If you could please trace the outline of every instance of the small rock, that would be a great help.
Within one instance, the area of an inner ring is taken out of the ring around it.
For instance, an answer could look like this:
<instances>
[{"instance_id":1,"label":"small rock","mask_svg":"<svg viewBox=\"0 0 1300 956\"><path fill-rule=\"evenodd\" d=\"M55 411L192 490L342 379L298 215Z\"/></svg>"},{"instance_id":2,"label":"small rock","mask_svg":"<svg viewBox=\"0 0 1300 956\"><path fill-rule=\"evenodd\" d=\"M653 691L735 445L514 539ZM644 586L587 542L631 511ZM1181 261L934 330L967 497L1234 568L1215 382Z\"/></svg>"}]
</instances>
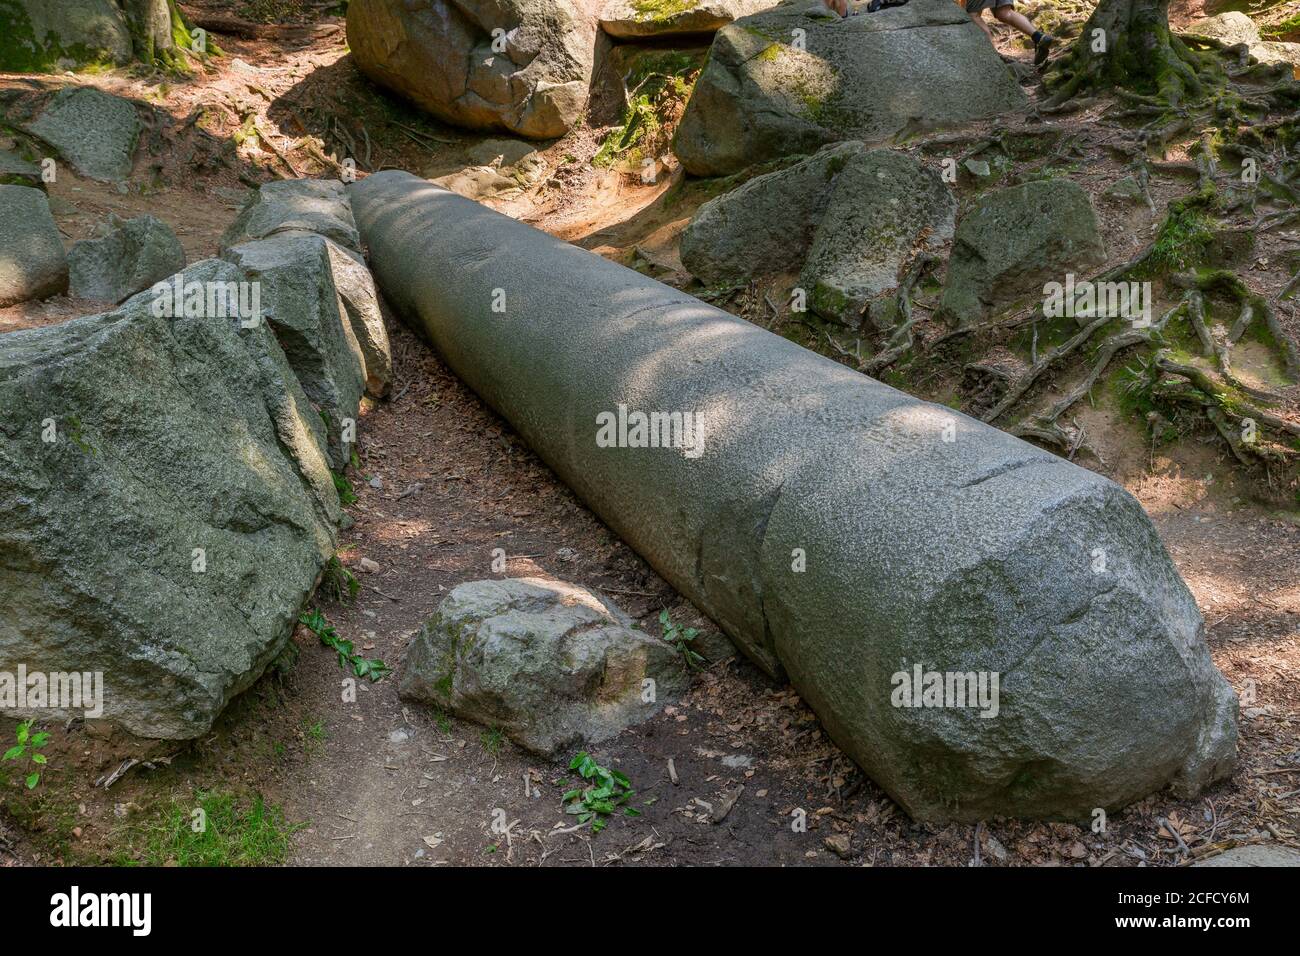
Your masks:
<instances>
[{"instance_id":1,"label":"small rock","mask_svg":"<svg viewBox=\"0 0 1300 956\"><path fill-rule=\"evenodd\" d=\"M825 847L841 859L848 859L852 856L851 839L850 834L844 834L840 833L827 836L824 840Z\"/></svg>"},{"instance_id":2,"label":"small rock","mask_svg":"<svg viewBox=\"0 0 1300 956\"><path fill-rule=\"evenodd\" d=\"M632 629L626 614L591 591L573 584L529 578L467 582L451 590L412 643L404 666L399 692L404 699L431 702L462 718L498 727L518 744L538 754L553 755L584 743L602 741L649 717L686 690L689 681L678 655L664 642ZM643 681L654 680L654 699L643 700Z\"/></svg>"},{"instance_id":3,"label":"small rock","mask_svg":"<svg viewBox=\"0 0 1300 956\"><path fill-rule=\"evenodd\" d=\"M562 547L556 551L556 556L558 560L569 562L576 561L579 555L575 549L566 547Z\"/></svg>"},{"instance_id":4,"label":"small rock","mask_svg":"<svg viewBox=\"0 0 1300 956\"><path fill-rule=\"evenodd\" d=\"M753 766L754 758L751 756L743 754L729 754L721 757L721 763L725 766L732 769L747 769Z\"/></svg>"},{"instance_id":5,"label":"small rock","mask_svg":"<svg viewBox=\"0 0 1300 956\"><path fill-rule=\"evenodd\" d=\"M990 164L986 161L971 159L967 159L963 164L964 168L972 175L979 178L988 178L991 174Z\"/></svg>"},{"instance_id":6,"label":"small rock","mask_svg":"<svg viewBox=\"0 0 1300 956\"><path fill-rule=\"evenodd\" d=\"M362 557L359 562L358 566L361 571L367 573L376 573L380 571L380 565L373 560L367 557Z\"/></svg>"},{"instance_id":7,"label":"small rock","mask_svg":"<svg viewBox=\"0 0 1300 956\"><path fill-rule=\"evenodd\" d=\"M382 490L384 486L382 478L378 476L372 476L367 483L371 489Z\"/></svg>"},{"instance_id":8,"label":"small rock","mask_svg":"<svg viewBox=\"0 0 1300 956\"><path fill-rule=\"evenodd\" d=\"M410 739L410 735L409 731L403 728L399 728L392 731L388 736L388 741L393 744L399 745L407 743Z\"/></svg>"}]
</instances>

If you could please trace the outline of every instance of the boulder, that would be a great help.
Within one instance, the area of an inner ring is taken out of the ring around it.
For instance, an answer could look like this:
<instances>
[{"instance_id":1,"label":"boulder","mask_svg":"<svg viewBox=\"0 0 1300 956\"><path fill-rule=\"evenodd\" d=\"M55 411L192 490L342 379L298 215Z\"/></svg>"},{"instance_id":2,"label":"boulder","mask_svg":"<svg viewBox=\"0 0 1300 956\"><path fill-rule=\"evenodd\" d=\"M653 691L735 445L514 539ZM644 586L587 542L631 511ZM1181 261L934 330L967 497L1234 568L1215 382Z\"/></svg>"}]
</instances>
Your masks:
<instances>
[{"instance_id":1,"label":"boulder","mask_svg":"<svg viewBox=\"0 0 1300 956\"><path fill-rule=\"evenodd\" d=\"M798 271L823 217L837 175L851 159L864 151L861 143L833 144L783 169L757 176L740 186L703 204L681 235L680 254L684 268L708 285L741 283L755 276Z\"/></svg>"},{"instance_id":2,"label":"boulder","mask_svg":"<svg viewBox=\"0 0 1300 956\"><path fill-rule=\"evenodd\" d=\"M279 181L265 184L250 196L236 218L223 235L221 242L223 249L252 240L263 239L284 231L306 231L324 236L355 252L360 252L360 242L343 183L333 180L304 179Z\"/></svg>"},{"instance_id":3,"label":"boulder","mask_svg":"<svg viewBox=\"0 0 1300 956\"><path fill-rule=\"evenodd\" d=\"M130 59L133 51L131 26L119 3L114 0L8 0L0 4L0 70L14 72L43 72L66 69L90 62L122 63Z\"/></svg>"},{"instance_id":4,"label":"boulder","mask_svg":"<svg viewBox=\"0 0 1300 956\"><path fill-rule=\"evenodd\" d=\"M0 306L57 294L66 290L68 282L68 262L62 239L51 213L48 199L42 190L26 186L2 184L0 188Z\"/></svg>"},{"instance_id":5,"label":"boulder","mask_svg":"<svg viewBox=\"0 0 1300 956\"><path fill-rule=\"evenodd\" d=\"M838 173L825 215L816 232L800 281L808 293L808 306L819 314L855 327L865 318L878 329L891 328L898 319L895 295L904 273L920 253L937 253L952 239L958 202L937 172L909 156L888 150L870 150L853 159Z\"/></svg>"},{"instance_id":6,"label":"boulder","mask_svg":"<svg viewBox=\"0 0 1300 956\"><path fill-rule=\"evenodd\" d=\"M1207 37L1225 46L1233 46L1239 44L1254 45L1262 40L1256 23L1245 13L1238 11L1230 11L1191 23L1181 32L1185 37Z\"/></svg>"},{"instance_id":7,"label":"boulder","mask_svg":"<svg viewBox=\"0 0 1300 956\"><path fill-rule=\"evenodd\" d=\"M323 452L324 431L269 328L221 306L215 290L230 290L245 279L232 265L208 259L178 277L182 286L204 292L175 318L166 314L175 301L151 289L108 313L0 336L0 659L7 670L103 673L103 717L144 738L185 739L203 735L230 698L250 685L283 648L334 547L339 505ZM67 707L40 711L42 718L73 716Z\"/></svg>"},{"instance_id":8,"label":"boulder","mask_svg":"<svg viewBox=\"0 0 1300 956\"><path fill-rule=\"evenodd\" d=\"M130 176L137 143L142 127L134 106L128 101L91 87L76 87L60 90L25 129L50 145L81 175L91 179L108 182L125 180Z\"/></svg>"},{"instance_id":9,"label":"boulder","mask_svg":"<svg viewBox=\"0 0 1300 956\"><path fill-rule=\"evenodd\" d=\"M1087 820L1096 807L1117 808L1170 785L1188 795L1230 772L1236 759L1236 698L1210 657L1198 608L1142 508L1121 486L948 407L922 402L681 292L402 172L385 170L351 186L353 206L379 286L396 311L427 335L447 363L603 521L770 674L786 674L833 740L908 812L921 819L977 821L999 815ZM997 699L983 706L965 692L981 680L989 692L997 674ZM923 693L912 693L919 668Z\"/></svg>"},{"instance_id":10,"label":"boulder","mask_svg":"<svg viewBox=\"0 0 1300 956\"><path fill-rule=\"evenodd\" d=\"M399 692L403 698L434 704L458 716L502 730L523 748L548 756L568 755L574 749L611 738L630 726L648 719L686 690L688 679L682 658L672 646L630 627L630 621L618 608L581 586L539 579L476 580L454 587L417 635L404 663Z\"/></svg>"},{"instance_id":11,"label":"boulder","mask_svg":"<svg viewBox=\"0 0 1300 956\"><path fill-rule=\"evenodd\" d=\"M111 213L107 227L101 230L101 237L75 243L69 252L70 292L75 297L116 303L182 270L185 264L185 252L169 225L150 215L124 221Z\"/></svg>"},{"instance_id":12,"label":"boulder","mask_svg":"<svg viewBox=\"0 0 1300 956\"><path fill-rule=\"evenodd\" d=\"M601 11L599 18L600 27L605 33L620 39L654 38L687 34L711 33L740 18L775 6L779 0L610 0Z\"/></svg>"},{"instance_id":13,"label":"boulder","mask_svg":"<svg viewBox=\"0 0 1300 956\"><path fill-rule=\"evenodd\" d=\"M951 0L913 0L905 6L838 21L818 2L793 1L739 20L720 29L676 133L674 148L687 172L703 176L726 175L779 156L812 152L829 142L858 139L874 146L906 133L956 125L1026 108L1027 98L977 25Z\"/></svg>"},{"instance_id":14,"label":"boulder","mask_svg":"<svg viewBox=\"0 0 1300 956\"><path fill-rule=\"evenodd\" d=\"M1097 266L1106 259L1096 217L1087 194L1076 182L1050 178L992 192L982 197L957 225L940 312L956 325L980 320L992 309L1025 297L1041 298L1045 281L1065 281L1066 274Z\"/></svg>"},{"instance_id":15,"label":"boulder","mask_svg":"<svg viewBox=\"0 0 1300 956\"><path fill-rule=\"evenodd\" d=\"M45 186L38 166L7 150L0 150L0 185L22 185L44 190Z\"/></svg>"},{"instance_id":16,"label":"boulder","mask_svg":"<svg viewBox=\"0 0 1300 956\"><path fill-rule=\"evenodd\" d=\"M865 316L880 329L895 321L893 295L906 268L920 252L935 252L952 238L957 202L938 174L910 156L885 149L871 150L859 142L832 144L787 168L755 177L737 189L704 203L682 235L681 261L690 272L710 284L742 282L754 276L802 270L799 281L808 294L808 307L825 317L857 327Z\"/></svg>"},{"instance_id":17,"label":"boulder","mask_svg":"<svg viewBox=\"0 0 1300 956\"><path fill-rule=\"evenodd\" d=\"M262 314L273 330L304 391L326 423L330 460L335 470L342 471L348 463L367 376L364 356L334 279L334 261L327 240L319 235L297 232L244 243L227 250L224 257L239 266L248 279L258 285Z\"/></svg>"},{"instance_id":18,"label":"boulder","mask_svg":"<svg viewBox=\"0 0 1300 956\"><path fill-rule=\"evenodd\" d=\"M1300 867L1300 851L1288 846L1263 844L1234 847L1213 857L1191 864L1196 867Z\"/></svg>"},{"instance_id":19,"label":"boulder","mask_svg":"<svg viewBox=\"0 0 1300 956\"><path fill-rule=\"evenodd\" d=\"M581 115L588 98L597 32L594 0L352 0L347 12L347 35L355 64L365 75L447 122L473 129L504 130L536 140L564 135Z\"/></svg>"},{"instance_id":20,"label":"boulder","mask_svg":"<svg viewBox=\"0 0 1300 956\"><path fill-rule=\"evenodd\" d=\"M1189 24L1180 35L1190 39L1207 38L1228 47L1244 44L1249 54L1264 64L1286 64L1300 67L1300 44L1295 43L1263 40L1256 24L1248 15L1239 11L1229 11Z\"/></svg>"}]
</instances>

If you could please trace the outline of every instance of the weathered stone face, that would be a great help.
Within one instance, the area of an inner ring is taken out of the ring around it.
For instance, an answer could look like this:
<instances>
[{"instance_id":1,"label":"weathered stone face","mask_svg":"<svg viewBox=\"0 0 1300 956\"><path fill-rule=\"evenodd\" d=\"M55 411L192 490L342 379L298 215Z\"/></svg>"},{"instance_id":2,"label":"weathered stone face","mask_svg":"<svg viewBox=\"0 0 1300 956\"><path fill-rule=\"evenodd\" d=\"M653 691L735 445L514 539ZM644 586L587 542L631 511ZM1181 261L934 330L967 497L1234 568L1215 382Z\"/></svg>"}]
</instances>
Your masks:
<instances>
[{"instance_id":1,"label":"weathered stone face","mask_svg":"<svg viewBox=\"0 0 1300 956\"><path fill-rule=\"evenodd\" d=\"M28 186L0 184L0 306L54 295L66 290L68 282L68 262L62 239L52 216L47 198L43 191Z\"/></svg>"},{"instance_id":2,"label":"weathered stone face","mask_svg":"<svg viewBox=\"0 0 1300 956\"><path fill-rule=\"evenodd\" d=\"M243 329L238 316L159 317L155 292L145 292L109 313L0 336L0 662L5 670L102 672L105 686L103 717L144 738L184 739L203 734L230 698L253 682L287 642L298 613L334 548L339 506L324 453L324 429L266 323ZM184 283L238 283L246 278L230 264L209 259L182 273Z\"/></svg>"},{"instance_id":3,"label":"weathered stone face","mask_svg":"<svg viewBox=\"0 0 1300 956\"><path fill-rule=\"evenodd\" d=\"M266 239L240 244L227 251L226 258L238 265L251 281L258 283L263 316L273 330L303 389L327 424L330 459L336 470L342 471L349 461L367 376L365 357L335 282L328 239L311 233L277 233Z\"/></svg>"},{"instance_id":4,"label":"weathered stone face","mask_svg":"<svg viewBox=\"0 0 1300 956\"><path fill-rule=\"evenodd\" d=\"M838 21L819 3L795 0L724 26L716 35L708 62L697 83L676 134L674 149L688 173L704 176L725 175L780 156L812 152L829 142L854 139L877 145L906 131L942 127L1023 109L1028 101L979 28L951 0L913 0L905 6ZM803 37L803 50L796 48L796 37Z\"/></svg>"},{"instance_id":5,"label":"weathered stone face","mask_svg":"<svg viewBox=\"0 0 1300 956\"><path fill-rule=\"evenodd\" d=\"M865 316L880 328L890 324L894 314L892 293L898 288L901 275L919 252L938 250L952 235L957 203L937 173L911 157L888 150L871 150L853 142L829 145L810 157L786 168L759 176L703 205L682 235L681 258L687 269L708 283L736 282L763 275L798 272L811 311L851 326L859 326Z\"/></svg>"},{"instance_id":6,"label":"weathered stone face","mask_svg":"<svg viewBox=\"0 0 1300 956\"><path fill-rule=\"evenodd\" d=\"M1041 298L1045 280L1063 282L1067 272L1084 271L1103 262L1106 254L1088 194L1073 181L1055 179L1031 182L986 194L964 215L957 227L940 311L956 324L978 321L999 305L1006 305L1022 297Z\"/></svg>"},{"instance_id":7,"label":"weathered stone face","mask_svg":"<svg viewBox=\"0 0 1300 956\"><path fill-rule=\"evenodd\" d=\"M352 186L354 208L379 284L395 308L426 333L446 360L607 524L771 673L785 672L838 744L916 818L978 820L997 815L1086 819L1094 807L1116 808L1168 785L1188 794L1229 772L1236 758L1236 697L1210 660L1197 607L1140 506L1117 484L947 408L919 401L679 292L403 173L383 172ZM706 426L699 455L676 448L597 444L597 421L620 404L643 411L702 413ZM901 702L897 678L919 666L926 672L999 676L996 707ZM504 289L508 312L529 318L515 323L491 312L494 288ZM473 269L454 269L468 247L479 251Z\"/></svg>"},{"instance_id":8,"label":"weathered stone face","mask_svg":"<svg viewBox=\"0 0 1300 956\"><path fill-rule=\"evenodd\" d=\"M51 145L82 176L101 181L121 181L130 177L137 143L142 127L134 106L128 101L91 87L63 89L53 97L33 122L27 125L27 130Z\"/></svg>"},{"instance_id":9,"label":"weathered stone face","mask_svg":"<svg viewBox=\"0 0 1300 956\"><path fill-rule=\"evenodd\" d=\"M70 293L77 297L116 303L180 271L185 265L184 250L170 227L159 219L146 215L125 222L112 215L102 237L75 243L69 253Z\"/></svg>"},{"instance_id":10,"label":"weathered stone face","mask_svg":"<svg viewBox=\"0 0 1300 956\"><path fill-rule=\"evenodd\" d=\"M505 0L495 3L472 0L355 0L348 8L348 39L357 67L376 82L400 94L445 121L473 129L502 129L535 139L563 136L577 119L587 102L597 30L594 0Z\"/></svg>"},{"instance_id":11,"label":"weathered stone face","mask_svg":"<svg viewBox=\"0 0 1300 956\"><path fill-rule=\"evenodd\" d=\"M403 669L400 693L404 698L434 703L463 718L502 729L513 741L536 753L558 756L579 746L605 740L650 717L684 692L688 684L684 663L673 647L632 628L626 615L582 586L532 578L473 581L456 586L447 596L411 646ZM644 700L645 680L654 681L654 699Z\"/></svg>"}]
</instances>

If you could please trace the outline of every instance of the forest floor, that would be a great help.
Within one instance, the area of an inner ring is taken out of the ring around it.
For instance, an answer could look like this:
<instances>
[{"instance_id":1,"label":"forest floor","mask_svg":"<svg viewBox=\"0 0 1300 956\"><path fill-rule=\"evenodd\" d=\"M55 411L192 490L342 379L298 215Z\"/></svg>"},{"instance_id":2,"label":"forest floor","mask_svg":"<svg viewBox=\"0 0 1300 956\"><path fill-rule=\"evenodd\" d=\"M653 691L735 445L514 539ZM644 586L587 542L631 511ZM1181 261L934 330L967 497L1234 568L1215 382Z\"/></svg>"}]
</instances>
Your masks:
<instances>
[{"instance_id":1,"label":"forest floor","mask_svg":"<svg viewBox=\"0 0 1300 956\"><path fill-rule=\"evenodd\" d=\"M302 864L519 865L1179 865L1237 843L1276 841L1300 847L1300 517L1268 494L1267 475L1241 467L1215 435L1197 434L1155 449L1138 426L1105 405L1083 412L1096 456L1080 462L1123 483L1146 507L1202 610L1213 658L1243 700L1239 767L1233 777L1192 801L1156 794L1112 816L1102 834L1081 826L996 820L943 827L915 824L831 743L793 689L772 682L741 658L700 671L688 696L656 718L592 750L598 761L630 777L641 817L621 817L595 836L563 813L559 795L570 787L566 764L542 761L493 732L399 700L395 678L361 686L355 703L344 702L336 656L299 627L297 665L285 675L269 675L231 705L208 736L137 765L108 788L95 785L125 754L122 739L83 727L53 728L49 767L38 789L0 788L0 864L185 862L178 827L191 807L229 796L247 821L258 802L272 808L270 849L251 846L224 859ZM390 317L395 369L391 398L367 409L340 557L362 583L355 601L317 600L341 635L397 669L414 634L450 587L491 575L492 549L506 550L509 576L545 575L599 589L654 634L663 608L681 625L712 626L603 525L421 341ZM251 186L277 177L336 174L329 156L359 156L362 171L392 166L439 177L466 168L483 137L442 126L378 92L357 74L347 55L341 20L304 1L273 25L249 23L243 35L218 35L227 55L189 78L114 73L56 78L0 77L9 108L65 83L90 83L148 105L156 118L126 193L64 173L49 189L59 226L69 240L87 236L107 214L159 216L177 230L191 262L211 255ZM669 162L657 184L590 164L603 131L588 126L539 152L548 175L487 201L560 237L690 288L676 255L676 235L717 185L685 181ZM1093 114L1061 117L1083 152L1071 174L1095 195L1113 260L1121 261L1152 236L1162 207L1188 188L1177 176L1151 182L1154 211L1115 207L1101 196L1126 170L1105 148ZM0 332L100 311L104 304L60 299L0 310ZM1262 235L1249 274L1261 293L1274 296L1283 281L1286 236ZM940 360L896 384L938 401L961 396L960 368ZM259 5L212 1L184 5L191 15L256 20ZM788 314L762 315L761 293L722 303L793 337ZM1003 55L1028 62L1024 46L999 33ZM262 142L234 145L231 133L252 123ZM807 832L792 827L796 808L807 812ZM1280 314L1292 337L1299 333L1294 314ZM378 563L379 571L361 572L362 557Z\"/></svg>"}]
</instances>

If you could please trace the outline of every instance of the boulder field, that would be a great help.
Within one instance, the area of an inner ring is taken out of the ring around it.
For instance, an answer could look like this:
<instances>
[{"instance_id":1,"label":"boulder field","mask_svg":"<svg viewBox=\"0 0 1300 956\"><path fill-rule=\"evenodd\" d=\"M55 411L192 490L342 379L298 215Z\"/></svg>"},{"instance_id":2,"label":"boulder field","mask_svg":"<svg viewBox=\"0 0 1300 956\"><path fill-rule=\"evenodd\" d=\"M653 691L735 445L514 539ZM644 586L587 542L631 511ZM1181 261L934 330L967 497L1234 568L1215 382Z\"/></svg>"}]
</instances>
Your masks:
<instances>
[{"instance_id":1,"label":"boulder field","mask_svg":"<svg viewBox=\"0 0 1300 956\"><path fill-rule=\"evenodd\" d=\"M282 184L251 200L245 220L256 220L262 238L237 237L225 258L200 261L102 314L0 336L0 669L7 673L102 673L102 718L142 738L185 739L205 734L230 698L252 684L288 642L300 611L333 554L341 508L330 467L346 446L338 434L342 419L357 419L363 388L376 395L386 387L392 364L372 282L356 253L304 228L302 196L328 226L353 223L340 185ZM37 189L3 186L40 198Z\"/></svg>"},{"instance_id":2,"label":"boulder field","mask_svg":"<svg viewBox=\"0 0 1300 956\"><path fill-rule=\"evenodd\" d=\"M915 818L937 821L1007 816L1087 819L1095 808L1117 808L1169 785L1186 795L1229 773L1236 760L1237 699L1210 659L1199 610L1140 505L1116 483L947 408L919 401L716 308L405 173L389 170L350 187L357 222L379 284L392 304L597 514L770 674L788 676L835 742Z\"/></svg>"}]
</instances>

